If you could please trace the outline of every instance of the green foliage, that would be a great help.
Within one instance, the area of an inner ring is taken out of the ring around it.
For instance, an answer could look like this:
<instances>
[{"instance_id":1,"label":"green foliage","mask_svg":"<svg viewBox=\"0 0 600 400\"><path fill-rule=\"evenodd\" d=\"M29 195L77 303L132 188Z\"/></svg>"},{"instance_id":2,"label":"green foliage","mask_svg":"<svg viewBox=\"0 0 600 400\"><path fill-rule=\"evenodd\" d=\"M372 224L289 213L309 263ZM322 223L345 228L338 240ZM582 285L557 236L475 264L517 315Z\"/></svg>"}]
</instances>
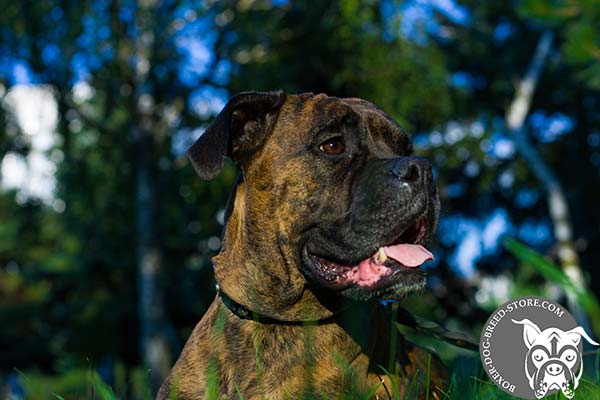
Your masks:
<instances>
[{"instance_id":1,"label":"green foliage","mask_svg":"<svg viewBox=\"0 0 600 400\"><path fill-rule=\"evenodd\" d=\"M567 63L572 64L581 69L577 74L578 78L585 84L596 90L600 89L600 27L598 23L600 16L600 4L595 0L563 0L550 2L542 0L527 0L521 5L520 10L523 15L551 27L556 30L564 32L564 41L561 47L561 52Z\"/></svg>"},{"instance_id":2,"label":"green foliage","mask_svg":"<svg viewBox=\"0 0 600 400\"><path fill-rule=\"evenodd\" d=\"M47 1L25 8L8 1L1 18L3 33L0 48L27 62L36 76L52 85L58 109L55 147L48 152L57 158L55 197L65 205L59 211L34 199L17 202L15 193L0 193L0 319L7 325L0 333L0 347L10 350L0 352L0 364L5 368L35 366L60 374L114 357L126 361L128 371L138 362L137 263L139 238L137 232L137 174L140 168L140 152L134 132L139 122L132 60L136 38L129 35L117 9L84 2L64 8L60 2ZM156 33L157 49L152 58L153 67L164 66L160 77L152 70L145 91L157 108L153 123L154 146L147 155L151 161L159 210L154 214L164 262L162 268L171 279L160 281L167 293L174 323L185 321L182 337L212 299L210 261L213 251L205 244L210 237L218 237L221 226L215 216L224 205L236 172L231 166L225 168L222 175L209 184L198 179L187 160L172 152L172 136L178 128L198 126L204 122L186 108L191 89L180 86L176 78L180 59L173 46L173 32ZM81 99L74 94L73 54L77 52L80 59L88 54L107 54L87 79L92 97ZM83 36L83 17L97 28L109 24L111 35L92 39L92 45L86 48L78 44ZM19 133L11 137L2 137L1 151L13 150L29 139ZM42 48L50 43L58 53L58 60L49 65L39 58ZM174 12L162 9L153 14L157 27L170 25L160 18L175 19ZM163 118L167 109L181 122L177 127L168 125ZM178 343L179 332L173 332L173 342ZM142 10L135 10L136 18L141 18ZM63 16L59 18L48 18L49 14Z\"/></svg>"},{"instance_id":3,"label":"green foliage","mask_svg":"<svg viewBox=\"0 0 600 400\"><path fill-rule=\"evenodd\" d=\"M47 376L33 372L21 373L21 377L25 388L26 398L34 400L40 399L47 399L50 394L57 399L86 398L102 400L115 400L112 390L105 384L96 372L83 369L77 369L71 370L57 377Z\"/></svg>"},{"instance_id":4,"label":"green foliage","mask_svg":"<svg viewBox=\"0 0 600 400\"><path fill-rule=\"evenodd\" d=\"M239 40L218 49L224 57L232 53L237 64L237 71L232 77L230 88L234 92L252 89L270 90L280 88L293 93L306 91L321 92L342 97L361 97L372 101L383 108L407 128L429 129L448 118L452 111L443 56L435 46L420 46L395 35L389 35L389 39L381 40L387 28L386 18L382 16L377 2L339 1L328 0L319 2L302 1L294 2L285 7L274 7L267 13L263 7L252 7L237 11L233 20L222 28L227 32L237 32ZM222 13L234 10L228 3L223 3Z\"/></svg>"},{"instance_id":5,"label":"green foliage","mask_svg":"<svg viewBox=\"0 0 600 400\"><path fill-rule=\"evenodd\" d=\"M507 237L504 241L504 245L509 251L523 262L531 266L546 279L557 284L566 291L573 294L589 316L592 324L596 332L600 332L600 304L595 294L587 288L576 285L565 273L560 267L549 261L540 254L531 249L514 239Z\"/></svg>"},{"instance_id":6,"label":"green foliage","mask_svg":"<svg viewBox=\"0 0 600 400\"><path fill-rule=\"evenodd\" d=\"M121 398L127 398L124 391L113 390L103 382L95 372L83 370L75 370L57 377L50 377L31 372L21 374L26 390L27 398L32 400L53 398L57 399L114 400ZM455 368L450 376L449 387L443 398L448 400L493 399L515 399L498 388L487 378L482 370L478 358L462 359L462 365ZM596 377L592 379L584 375L576 392L575 399L595 400L600 399L600 380ZM373 394L362 395L352 392L344 399L351 400L365 400L371 398ZM134 390L130 393L137 398L151 399L151 397L142 396ZM547 398L558 400L563 398L561 394L556 394ZM410 400L417 397L410 395L403 400ZM243 400L241 393L237 399ZM176 395L172 392L172 399Z\"/></svg>"},{"instance_id":7,"label":"green foliage","mask_svg":"<svg viewBox=\"0 0 600 400\"><path fill-rule=\"evenodd\" d=\"M50 375L35 371L17 371L24 388L26 399L37 400L47 399L51 396L57 399L106 400L114 400L126 398L145 399L154 398L148 390L148 372L142 368L132 368L130 378L126 381L124 376L122 382L118 382L119 370L123 365L117 364L112 372L115 379L112 386L106 383L96 370L89 368L73 368L58 375Z\"/></svg>"},{"instance_id":8,"label":"green foliage","mask_svg":"<svg viewBox=\"0 0 600 400\"><path fill-rule=\"evenodd\" d=\"M565 114L575 122L571 134L552 142L534 141L567 191L584 268L590 271L592 290L575 288L547 258L511 240L505 245L522 263L503 253L490 255L477 263L481 275L504 273L515 284L511 295L543 292L546 280L575 292L599 332L600 311L594 293L599 287L593 268L600 259L598 247L600 221L592 214L600 202L597 159L600 151L589 138L599 125L597 90L600 86L599 6L597 0L523 1L518 8L506 0L460 2L470 13L470 23L456 24L441 12L433 12L430 22L439 24L439 34L425 31L426 40L417 43L399 33L404 2L390 1L391 14L377 1L346 0L271 2L267 1L187 2L140 2L140 9L129 9L127 2L61 2L49 0L28 2L0 1L0 58L25 62L37 81L50 84L58 107L55 147L47 152L57 161L55 198L64 202L64 209L9 191L0 191L0 378L10 374L15 366L27 372L20 376L30 398L151 398L148 369L139 367L138 260L138 174L145 158L152 178L154 228L162 260L158 284L162 290L174 355L214 296L211 259L222 225L215 217L223 208L237 172L230 162L212 182L200 181L183 155L173 153L177 134L206 126L215 115L195 113L190 102L197 87L229 94L248 89L325 92L332 95L362 97L373 101L397 119L412 134L438 130L440 142L417 150L436 164L445 216L464 214L482 221L496 208L507 209L516 230L523 223L548 219L539 185L517 155L498 159L488 148L503 131L503 115L513 96L515 80L522 77L542 29L553 29L561 54L550 58L534 101L534 111ZM431 272L435 295L421 296L412 309L448 326L474 334L491 306L476 303L476 289L458 280L448 267L454 245L439 239L439 268ZM209 27L192 33L197 37L208 37L208 72L189 85L180 79L185 56L176 46L178 30L198 20ZM477 371L463 371L457 365L447 398L508 398ZM0 158L9 152L27 155L31 149L30 139L18 127L4 102L0 108ZM80 80L72 66L92 57L85 79L93 94L84 100L74 95L73 82ZM577 397L594 398L599 390L598 379L583 382ZM513 201L522 190L529 190L542 199L521 207ZM104 363L112 364L108 386L90 366ZM0 71L0 98L2 102L13 84L2 67ZM139 126L149 129L151 142L147 147L140 146ZM452 80L458 72L471 78L471 85L459 85ZM458 142L449 139L453 127L468 131ZM446 359L461 358L464 354L441 346ZM514 183L507 188L498 182L503 173L514 176ZM141 95L153 106L150 113L140 112ZM505 39L495 35L501 23L510 28ZM535 249L550 254L552 246L546 242ZM450 192L456 183L465 188L458 196ZM149 65L145 74L137 61L145 58ZM50 44L56 51L56 58L48 57ZM225 78L215 78L224 64ZM475 174L464 172L476 165Z\"/></svg>"}]
</instances>

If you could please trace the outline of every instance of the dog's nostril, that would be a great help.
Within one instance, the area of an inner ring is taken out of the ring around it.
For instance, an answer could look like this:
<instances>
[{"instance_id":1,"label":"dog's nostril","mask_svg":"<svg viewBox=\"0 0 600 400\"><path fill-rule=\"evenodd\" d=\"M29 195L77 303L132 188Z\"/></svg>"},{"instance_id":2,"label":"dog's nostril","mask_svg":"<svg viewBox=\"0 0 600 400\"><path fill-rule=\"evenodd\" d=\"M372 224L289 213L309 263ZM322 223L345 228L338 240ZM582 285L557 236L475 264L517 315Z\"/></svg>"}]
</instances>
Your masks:
<instances>
[{"instance_id":1,"label":"dog's nostril","mask_svg":"<svg viewBox=\"0 0 600 400\"><path fill-rule=\"evenodd\" d=\"M433 180L433 174L431 166L427 166L426 168L425 175L428 183L431 183Z\"/></svg>"},{"instance_id":2,"label":"dog's nostril","mask_svg":"<svg viewBox=\"0 0 600 400\"><path fill-rule=\"evenodd\" d=\"M430 185L433 181L432 169L430 164L427 160L417 157L405 157L407 158L395 159L389 172L398 180L405 184L421 184Z\"/></svg>"},{"instance_id":3,"label":"dog's nostril","mask_svg":"<svg viewBox=\"0 0 600 400\"><path fill-rule=\"evenodd\" d=\"M406 173L404 175L403 179L407 181L415 182L418 181L420 175L418 166L414 164L410 164L407 169Z\"/></svg>"},{"instance_id":4,"label":"dog's nostril","mask_svg":"<svg viewBox=\"0 0 600 400\"><path fill-rule=\"evenodd\" d=\"M546 367L547 372L552 375L557 375L561 373L563 369L563 368L561 365L557 364L551 364Z\"/></svg>"}]
</instances>

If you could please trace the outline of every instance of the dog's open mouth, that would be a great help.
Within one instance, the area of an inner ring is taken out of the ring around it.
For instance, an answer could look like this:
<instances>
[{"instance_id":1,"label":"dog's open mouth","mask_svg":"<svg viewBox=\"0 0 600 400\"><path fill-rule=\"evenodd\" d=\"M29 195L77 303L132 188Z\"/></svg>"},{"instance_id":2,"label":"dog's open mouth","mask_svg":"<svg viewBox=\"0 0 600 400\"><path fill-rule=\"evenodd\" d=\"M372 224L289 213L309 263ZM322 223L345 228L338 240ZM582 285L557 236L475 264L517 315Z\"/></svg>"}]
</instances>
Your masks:
<instances>
[{"instance_id":1,"label":"dog's open mouth","mask_svg":"<svg viewBox=\"0 0 600 400\"><path fill-rule=\"evenodd\" d=\"M427 261L434 259L433 254L421 244L426 237L428 228L426 217L418 218L395 242L386 245L382 245L369 257L353 265L349 265L337 260L312 254L305 249L304 253L305 261L313 272L313 276L319 280L321 284L334 290L343 290L351 287L355 287L370 290L376 290L383 289L396 283L407 274L422 273L419 267Z\"/></svg>"}]
</instances>

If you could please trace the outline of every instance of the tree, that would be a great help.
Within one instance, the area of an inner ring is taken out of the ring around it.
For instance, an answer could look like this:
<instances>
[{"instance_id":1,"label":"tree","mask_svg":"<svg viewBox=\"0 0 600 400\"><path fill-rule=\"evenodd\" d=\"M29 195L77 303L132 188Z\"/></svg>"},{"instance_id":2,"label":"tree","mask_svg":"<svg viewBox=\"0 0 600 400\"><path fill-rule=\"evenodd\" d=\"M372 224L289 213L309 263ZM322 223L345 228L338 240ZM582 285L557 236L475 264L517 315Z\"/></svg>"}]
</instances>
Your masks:
<instances>
[{"instance_id":1,"label":"tree","mask_svg":"<svg viewBox=\"0 0 600 400\"><path fill-rule=\"evenodd\" d=\"M210 83L211 77L198 73L184 81L179 72L187 65L186 54L175 42L184 35L184 21L191 30L203 25L204 11L185 1L136 3L126 2L65 4L51 1L27 5L5 3L1 24L6 34L0 40L0 53L11 62L19 61L27 71L30 80L51 85L58 110L57 143L52 153L60 155L56 174L57 189L54 195L65 205L59 212L31 198L32 207L11 206L10 196L4 196L3 211L14 215L14 223L6 226L14 248L1 254L5 263L17 265L17 288L41 286L45 290L33 301L29 321L16 324L14 330L3 335L1 341L12 344L16 337L25 336L30 325L43 324L33 339L46 350L31 354L28 349L17 349L3 363L7 370L35 365L51 367L60 373L85 364L113 365L123 360L130 365L146 364L150 380L148 390L157 389L179 348L179 335L173 330L168 315L181 327L180 319L190 324L197 320L211 298L210 256L216 246L211 241L221 227L215 216L225 199L232 173L227 171L209 188L199 180L181 154L181 141L191 144L192 135L211 114L198 116L193 109L195 88ZM16 319L16 296L5 300L6 313ZM12 149L20 139L8 138L5 149ZM18 235L40 239L35 245ZM14 296L21 292L8 286L7 292ZM7 75L8 91L14 85ZM138 280L137 291L130 284Z\"/></svg>"}]
</instances>

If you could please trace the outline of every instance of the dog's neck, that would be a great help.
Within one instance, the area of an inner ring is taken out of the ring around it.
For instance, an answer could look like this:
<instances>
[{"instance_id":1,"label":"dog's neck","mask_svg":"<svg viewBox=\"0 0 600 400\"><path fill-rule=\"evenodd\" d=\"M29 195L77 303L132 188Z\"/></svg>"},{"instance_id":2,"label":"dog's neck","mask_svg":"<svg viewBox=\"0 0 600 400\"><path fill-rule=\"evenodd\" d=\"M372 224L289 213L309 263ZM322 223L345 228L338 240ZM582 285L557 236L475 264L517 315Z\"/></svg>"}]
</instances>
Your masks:
<instances>
[{"instance_id":1,"label":"dog's neck","mask_svg":"<svg viewBox=\"0 0 600 400\"><path fill-rule=\"evenodd\" d=\"M249 368L255 368L255 363L263 368L263 381L281 380L276 371L286 371L293 375L299 371L310 371L323 366L326 372L341 382L350 377L345 375L359 376L361 380L371 373L386 376L378 366L388 368L390 361L391 323L377 303L351 303L329 319L318 322L292 323L267 319L260 321L245 317L244 312L236 311L234 303L227 304L227 299L222 293L217 295L213 304L203 319L210 324L202 326L200 333L210 344L210 352L218 356L220 361L226 364L227 360L245 360L237 373L242 373ZM405 350L403 346L396 348L394 354L402 354ZM370 387L379 384L378 381L369 383Z\"/></svg>"},{"instance_id":2,"label":"dog's neck","mask_svg":"<svg viewBox=\"0 0 600 400\"><path fill-rule=\"evenodd\" d=\"M275 329L279 327L297 327L335 325L343 329L352 340L364 350L378 353L377 348L388 345L389 335L393 328L393 309L389 304L374 302L363 302L346 299L340 299L340 305L336 312L326 318L316 319L283 320L262 314L239 303L230 297L217 284L217 299L227 310L230 318L255 324L265 329ZM373 342L373 338L379 338L378 343ZM382 356L388 353L384 352Z\"/></svg>"}]
</instances>

